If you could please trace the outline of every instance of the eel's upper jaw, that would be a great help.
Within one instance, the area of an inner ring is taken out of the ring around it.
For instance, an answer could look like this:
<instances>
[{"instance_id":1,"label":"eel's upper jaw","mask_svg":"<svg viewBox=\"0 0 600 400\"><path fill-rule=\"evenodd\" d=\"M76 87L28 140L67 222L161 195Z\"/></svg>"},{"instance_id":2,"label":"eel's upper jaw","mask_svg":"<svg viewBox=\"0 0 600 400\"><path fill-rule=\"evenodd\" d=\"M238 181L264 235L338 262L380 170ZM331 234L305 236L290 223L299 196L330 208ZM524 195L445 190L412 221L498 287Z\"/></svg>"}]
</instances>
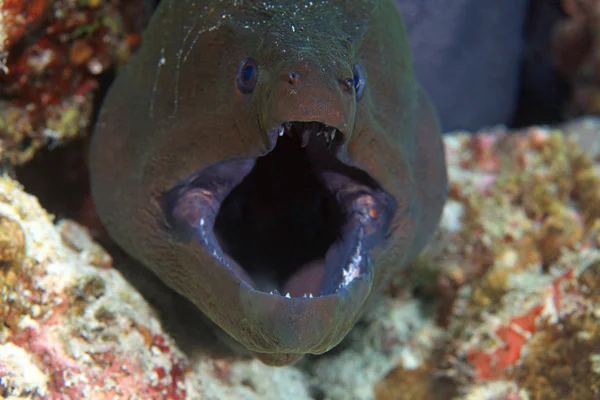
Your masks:
<instances>
[{"instance_id":1,"label":"eel's upper jaw","mask_svg":"<svg viewBox=\"0 0 600 400\"><path fill-rule=\"evenodd\" d=\"M310 298L333 295L346 295L348 285L359 277L371 281L370 255L373 248L384 245L396 208L396 203L366 172L343 163L335 156L344 140L344 133L318 122L298 122L290 121L278 125L268 132L277 143L268 153L256 159L240 159L220 162L195 173L162 196L167 232L183 240L198 240L208 253L254 290L289 298Z\"/></svg>"}]
</instances>

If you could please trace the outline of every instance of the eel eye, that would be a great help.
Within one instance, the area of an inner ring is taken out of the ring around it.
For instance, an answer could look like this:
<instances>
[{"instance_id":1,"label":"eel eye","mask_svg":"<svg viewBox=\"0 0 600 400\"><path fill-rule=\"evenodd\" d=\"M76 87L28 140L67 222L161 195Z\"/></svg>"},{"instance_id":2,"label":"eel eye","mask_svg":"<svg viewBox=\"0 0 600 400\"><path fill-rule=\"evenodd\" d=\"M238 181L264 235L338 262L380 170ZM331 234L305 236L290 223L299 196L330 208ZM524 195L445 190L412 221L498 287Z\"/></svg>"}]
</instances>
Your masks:
<instances>
[{"instance_id":1,"label":"eel eye","mask_svg":"<svg viewBox=\"0 0 600 400\"><path fill-rule=\"evenodd\" d=\"M258 69L256 63L251 57L246 57L241 63L238 69L237 78L237 83L240 90L244 93L251 93L253 90L257 82Z\"/></svg>"},{"instance_id":2,"label":"eel eye","mask_svg":"<svg viewBox=\"0 0 600 400\"><path fill-rule=\"evenodd\" d=\"M363 95L365 87L365 78L363 70L357 62L354 66L353 74L354 74L353 81L354 79L354 85L356 96L357 101L361 99Z\"/></svg>"}]
</instances>

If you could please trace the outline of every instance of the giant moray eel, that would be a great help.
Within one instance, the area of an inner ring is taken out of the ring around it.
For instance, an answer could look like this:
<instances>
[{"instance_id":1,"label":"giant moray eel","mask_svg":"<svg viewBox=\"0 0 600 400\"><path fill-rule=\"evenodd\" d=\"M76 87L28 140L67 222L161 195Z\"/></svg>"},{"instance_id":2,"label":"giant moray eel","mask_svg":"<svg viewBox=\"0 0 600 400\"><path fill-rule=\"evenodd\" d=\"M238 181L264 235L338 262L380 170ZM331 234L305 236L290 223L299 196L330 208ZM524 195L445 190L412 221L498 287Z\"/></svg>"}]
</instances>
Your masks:
<instances>
[{"instance_id":1,"label":"giant moray eel","mask_svg":"<svg viewBox=\"0 0 600 400\"><path fill-rule=\"evenodd\" d=\"M163 0L145 33L141 48L116 79L103 105L92 144L91 159L92 191L101 220L118 244L196 306L226 332L268 365L286 365L309 353L318 355L336 346L355 324L373 293L381 292L387 281L420 252L437 225L446 196L447 184L444 153L436 117L428 98L414 78L404 25L392 0L233 1Z\"/></svg>"}]
</instances>

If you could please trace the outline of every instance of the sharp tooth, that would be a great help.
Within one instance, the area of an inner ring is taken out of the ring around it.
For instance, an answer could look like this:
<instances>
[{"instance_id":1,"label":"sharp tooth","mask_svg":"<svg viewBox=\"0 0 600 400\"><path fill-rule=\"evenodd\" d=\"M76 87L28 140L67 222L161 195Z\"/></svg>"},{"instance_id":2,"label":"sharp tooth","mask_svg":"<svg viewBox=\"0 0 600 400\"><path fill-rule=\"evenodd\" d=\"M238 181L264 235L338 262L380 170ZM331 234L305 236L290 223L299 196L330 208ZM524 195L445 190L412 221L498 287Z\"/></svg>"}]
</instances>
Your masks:
<instances>
[{"instance_id":1,"label":"sharp tooth","mask_svg":"<svg viewBox=\"0 0 600 400\"><path fill-rule=\"evenodd\" d=\"M290 293L288 292L285 297L287 298L291 298L290 295Z\"/></svg>"},{"instance_id":2,"label":"sharp tooth","mask_svg":"<svg viewBox=\"0 0 600 400\"><path fill-rule=\"evenodd\" d=\"M310 137L311 132L309 129L305 129L301 137L301 147L305 147L308 145Z\"/></svg>"},{"instance_id":3,"label":"sharp tooth","mask_svg":"<svg viewBox=\"0 0 600 400\"><path fill-rule=\"evenodd\" d=\"M328 148L330 148L332 143L333 136L334 134L330 131L329 130L326 134L326 143Z\"/></svg>"},{"instance_id":4,"label":"sharp tooth","mask_svg":"<svg viewBox=\"0 0 600 400\"><path fill-rule=\"evenodd\" d=\"M337 129L335 128L333 128L331 134L331 140L334 140L337 132Z\"/></svg>"},{"instance_id":5,"label":"sharp tooth","mask_svg":"<svg viewBox=\"0 0 600 400\"><path fill-rule=\"evenodd\" d=\"M309 293L309 298L313 298L312 292L310 295Z\"/></svg>"},{"instance_id":6,"label":"sharp tooth","mask_svg":"<svg viewBox=\"0 0 600 400\"><path fill-rule=\"evenodd\" d=\"M305 293L304 292L303 298L307 298L307 294Z\"/></svg>"},{"instance_id":7,"label":"sharp tooth","mask_svg":"<svg viewBox=\"0 0 600 400\"><path fill-rule=\"evenodd\" d=\"M283 136L284 132L284 128L285 127L281 126L278 134L279 134L280 137Z\"/></svg>"}]
</instances>

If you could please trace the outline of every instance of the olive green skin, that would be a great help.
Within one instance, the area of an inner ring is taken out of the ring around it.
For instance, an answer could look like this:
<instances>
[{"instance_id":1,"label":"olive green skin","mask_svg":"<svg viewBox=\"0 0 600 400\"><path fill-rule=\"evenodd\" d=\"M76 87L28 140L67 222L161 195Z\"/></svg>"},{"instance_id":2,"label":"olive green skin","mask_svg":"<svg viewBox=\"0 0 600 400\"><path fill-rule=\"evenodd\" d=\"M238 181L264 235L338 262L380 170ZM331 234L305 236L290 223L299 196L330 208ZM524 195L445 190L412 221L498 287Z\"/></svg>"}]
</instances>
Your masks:
<instances>
[{"instance_id":1,"label":"olive green skin","mask_svg":"<svg viewBox=\"0 0 600 400\"><path fill-rule=\"evenodd\" d=\"M387 281L420 252L437 226L447 192L445 158L437 120L429 100L413 76L405 28L392 0L337 0L304 2L281 0L265 6L263 1L163 0L145 33L141 48L116 79L103 105L91 147L92 194L101 220L120 246L150 269L169 286L186 297L229 334L265 362L274 365L287 365L307 353L320 354L336 346L355 324L372 293L381 292ZM168 235L160 202L161 195L193 173L220 161L263 156L270 148L267 130L285 121L318 121L340 129L345 139L339 158L368 172L398 203L391 236L385 247L372 252L373 280L358 278L348 286L349 294L308 299L273 296L250 289L195 241L186 242ZM235 82L240 62L250 55L258 66L258 83L252 93L242 93ZM357 102L354 90L341 82L353 77L353 63L360 63L367 78L364 96ZM300 78L292 83L288 73L297 72Z\"/></svg>"}]
</instances>

